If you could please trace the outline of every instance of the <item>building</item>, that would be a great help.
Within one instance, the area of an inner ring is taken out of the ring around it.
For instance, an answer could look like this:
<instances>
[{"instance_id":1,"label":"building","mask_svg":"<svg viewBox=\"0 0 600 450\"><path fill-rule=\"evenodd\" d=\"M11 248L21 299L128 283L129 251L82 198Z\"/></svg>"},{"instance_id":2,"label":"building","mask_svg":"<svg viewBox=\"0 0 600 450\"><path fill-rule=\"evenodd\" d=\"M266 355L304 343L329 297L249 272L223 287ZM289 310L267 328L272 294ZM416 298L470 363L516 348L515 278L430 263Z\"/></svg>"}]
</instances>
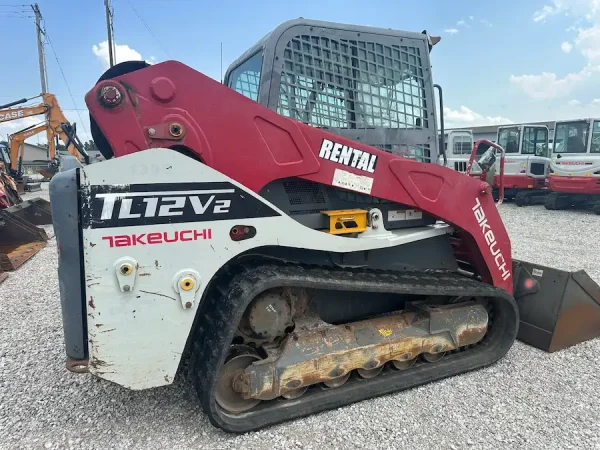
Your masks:
<instances>
[{"instance_id":1,"label":"building","mask_svg":"<svg viewBox=\"0 0 600 450\"><path fill-rule=\"evenodd\" d=\"M23 164L28 165L35 162L36 163L47 162L49 158L48 153L48 148L41 146L36 145L25 142L22 148L21 153L23 157Z\"/></svg>"},{"instance_id":2,"label":"building","mask_svg":"<svg viewBox=\"0 0 600 450\"><path fill-rule=\"evenodd\" d=\"M502 126L507 126L516 125L518 124L507 124L503 125L491 125L471 127L467 126L460 128L449 128L445 129L445 136L447 139L447 133L454 130L468 130L472 132L474 141L481 139L486 139L495 142L497 138L497 134L498 128ZM554 128L554 122L547 122L529 122L526 124L533 125L544 125L548 127L549 133L549 140L551 144L553 142Z\"/></svg>"}]
</instances>

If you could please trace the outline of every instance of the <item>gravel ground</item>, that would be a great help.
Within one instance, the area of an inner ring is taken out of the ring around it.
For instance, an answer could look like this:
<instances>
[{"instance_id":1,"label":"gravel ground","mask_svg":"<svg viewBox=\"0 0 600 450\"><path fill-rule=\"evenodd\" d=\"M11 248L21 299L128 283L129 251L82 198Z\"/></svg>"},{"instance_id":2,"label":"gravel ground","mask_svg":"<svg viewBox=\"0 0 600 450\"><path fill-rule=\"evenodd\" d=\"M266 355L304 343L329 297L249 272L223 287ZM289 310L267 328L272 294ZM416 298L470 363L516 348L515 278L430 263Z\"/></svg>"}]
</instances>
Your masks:
<instances>
[{"instance_id":1,"label":"gravel ground","mask_svg":"<svg viewBox=\"0 0 600 450\"><path fill-rule=\"evenodd\" d=\"M105 448L177 449L192 448L320 449L367 448L457 449L461 448L587 449L600 448L600 397L597 392L599 367L600 338L551 355L517 342L504 360L492 367L397 394L378 398L242 436L229 435L212 427L199 408L192 388L179 377L172 386L141 392L128 391L108 382L66 372L64 364L63 340L56 269L56 245L53 239L44 250L0 285L0 449ZM501 205L501 212L512 238L515 257L571 270L583 268L600 283L600 255L590 250L600 242L600 217L584 212L550 212L539 206L521 209L511 204Z\"/></svg>"}]
</instances>

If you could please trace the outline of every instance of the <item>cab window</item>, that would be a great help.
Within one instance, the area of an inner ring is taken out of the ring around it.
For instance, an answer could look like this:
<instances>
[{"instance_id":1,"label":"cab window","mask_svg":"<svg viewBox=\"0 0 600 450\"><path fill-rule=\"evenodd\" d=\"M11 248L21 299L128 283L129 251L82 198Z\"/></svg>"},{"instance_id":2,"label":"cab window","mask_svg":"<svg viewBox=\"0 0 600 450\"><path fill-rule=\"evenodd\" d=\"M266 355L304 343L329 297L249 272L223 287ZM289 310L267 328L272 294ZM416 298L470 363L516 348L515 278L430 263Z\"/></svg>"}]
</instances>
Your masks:
<instances>
[{"instance_id":1,"label":"cab window","mask_svg":"<svg viewBox=\"0 0 600 450\"><path fill-rule=\"evenodd\" d=\"M518 128L512 128L502 129L499 134L498 143L501 147L503 147L506 153L519 153L520 132Z\"/></svg>"},{"instance_id":2,"label":"cab window","mask_svg":"<svg viewBox=\"0 0 600 450\"><path fill-rule=\"evenodd\" d=\"M521 153L540 156L547 156L547 131L545 128L529 127L525 127L523 141L522 149Z\"/></svg>"},{"instance_id":3,"label":"cab window","mask_svg":"<svg viewBox=\"0 0 600 450\"><path fill-rule=\"evenodd\" d=\"M255 101L258 101L258 97L262 62L262 50L250 57L231 72L228 83L228 86L243 95Z\"/></svg>"},{"instance_id":4,"label":"cab window","mask_svg":"<svg viewBox=\"0 0 600 450\"><path fill-rule=\"evenodd\" d=\"M595 121L593 127L592 135L591 150L590 148L591 153L600 153L600 121Z\"/></svg>"},{"instance_id":5,"label":"cab window","mask_svg":"<svg viewBox=\"0 0 600 450\"><path fill-rule=\"evenodd\" d=\"M577 121L579 122L560 123L556 126L554 144L553 153L587 153L587 147L588 129L589 123L585 121Z\"/></svg>"},{"instance_id":6,"label":"cab window","mask_svg":"<svg viewBox=\"0 0 600 450\"><path fill-rule=\"evenodd\" d=\"M473 149L473 145L474 145L472 137L469 135L459 135L454 138L453 145L453 155L470 155Z\"/></svg>"}]
</instances>

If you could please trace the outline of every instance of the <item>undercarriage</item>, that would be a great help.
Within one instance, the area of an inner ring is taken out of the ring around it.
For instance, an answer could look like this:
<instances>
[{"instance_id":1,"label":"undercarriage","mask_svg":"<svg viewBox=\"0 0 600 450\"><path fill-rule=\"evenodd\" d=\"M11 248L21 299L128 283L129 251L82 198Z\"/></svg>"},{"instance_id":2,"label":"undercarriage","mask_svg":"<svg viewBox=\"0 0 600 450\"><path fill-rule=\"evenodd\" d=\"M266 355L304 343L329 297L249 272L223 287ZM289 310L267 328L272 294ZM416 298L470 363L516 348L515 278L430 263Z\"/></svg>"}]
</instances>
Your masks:
<instances>
[{"instance_id":1,"label":"undercarriage","mask_svg":"<svg viewBox=\"0 0 600 450\"><path fill-rule=\"evenodd\" d=\"M244 432L377 396L394 392L487 366L501 358L513 343L517 333L518 313L514 299L504 291L461 275L445 272L386 272L367 270L330 269L289 264L258 263L249 267L233 267L221 274L205 300L199 314L205 318L197 327L193 341L192 365L196 388L204 408L214 425L232 432Z\"/></svg>"},{"instance_id":2,"label":"undercarriage","mask_svg":"<svg viewBox=\"0 0 600 450\"><path fill-rule=\"evenodd\" d=\"M550 192L546 197L544 205L547 210L564 210L574 208L589 208L595 213L600 215L600 195L586 194L576 194L557 192Z\"/></svg>"}]
</instances>

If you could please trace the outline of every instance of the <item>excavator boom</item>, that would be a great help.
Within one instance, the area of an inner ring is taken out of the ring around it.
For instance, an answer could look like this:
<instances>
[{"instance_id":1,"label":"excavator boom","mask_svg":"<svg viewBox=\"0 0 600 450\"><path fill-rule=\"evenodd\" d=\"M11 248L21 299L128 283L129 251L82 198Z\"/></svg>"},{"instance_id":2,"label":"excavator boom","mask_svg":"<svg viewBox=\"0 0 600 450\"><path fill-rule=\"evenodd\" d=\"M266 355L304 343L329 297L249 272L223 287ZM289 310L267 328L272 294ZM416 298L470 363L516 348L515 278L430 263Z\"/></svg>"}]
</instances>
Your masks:
<instances>
[{"instance_id":1,"label":"excavator boom","mask_svg":"<svg viewBox=\"0 0 600 450\"><path fill-rule=\"evenodd\" d=\"M56 159L56 148L54 140L56 136L64 143L69 153L80 163L83 156L87 164L89 162L89 158L78 139L76 139L74 126L69 123L62 110L55 95L50 93L44 93L39 96L43 101L41 105L6 108L12 106L26 102L32 99L22 99L0 107L0 123L32 116L46 114L46 129L49 148L49 158L51 162ZM21 143L20 140L15 152L11 147L11 170L17 171L18 158L17 156ZM25 134L12 135L20 139L31 137L38 132L32 133L31 127L21 131ZM56 168L52 166L47 170L42 171L45 177L50 178L56 172Z\"/></svg>"}]
</instances>

